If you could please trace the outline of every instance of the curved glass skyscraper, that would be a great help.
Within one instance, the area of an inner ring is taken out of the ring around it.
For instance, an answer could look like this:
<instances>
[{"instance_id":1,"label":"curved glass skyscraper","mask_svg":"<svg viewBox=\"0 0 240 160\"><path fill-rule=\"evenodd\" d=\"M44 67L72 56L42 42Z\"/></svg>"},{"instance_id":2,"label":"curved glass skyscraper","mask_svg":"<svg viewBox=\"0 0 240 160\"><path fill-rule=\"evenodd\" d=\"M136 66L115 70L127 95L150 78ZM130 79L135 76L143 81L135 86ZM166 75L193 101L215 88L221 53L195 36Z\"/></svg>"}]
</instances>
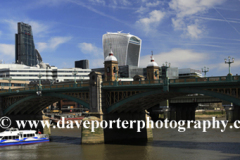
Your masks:
<instances>
[{"instance_id":1,"label":"curved glass skyscraper","mask_svg":"<svg viewBox=\"0 0 240 160\"><path fill-rule=\"evenodd\" d=\"M141 40L140 38L130 34L118 32L116 33L107 32L107 34L104 34L102 40L103 44L104 58L107 57L110 51L110 45L111 47L113 52L118 61L118 65L121 66L126 65L139 66L140 55L141 47Z\"/></svg>"}]
</instances>

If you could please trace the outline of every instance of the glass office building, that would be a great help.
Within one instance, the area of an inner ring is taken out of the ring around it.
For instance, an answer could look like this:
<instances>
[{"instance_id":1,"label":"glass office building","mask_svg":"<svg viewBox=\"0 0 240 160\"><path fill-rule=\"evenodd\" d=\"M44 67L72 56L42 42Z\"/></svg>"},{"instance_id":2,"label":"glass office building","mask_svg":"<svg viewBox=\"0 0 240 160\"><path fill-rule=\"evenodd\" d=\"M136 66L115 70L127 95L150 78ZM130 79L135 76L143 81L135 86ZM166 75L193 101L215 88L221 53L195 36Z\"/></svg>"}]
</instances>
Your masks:
<instances>
[{"instance_id":1,"label":"glass office building","mask_svg":"<svg viewBox=\"0 0 240 160\"><path fill-rule=\"evenodd\" d=\"M111 47L114 54L114 56L117 58L119 67L120 66L126 65L137 66L138 68L140 59L141 43L141 39L133 35L125 33L118 32L116 33L107 32L107 34L104 34L102 38L103 47L104 55L104 60L106 56L107 57L111 50Z\"/></svg>"},{"instance_id":2,"label":"glass office building","mask_svg":"<svg viewBox=\"0 0 240 160\"><path fill-rule=\"evenodd\" d=\"M75 68L89 69L89 61L87 60L78 60L80 61L75 61Z\"/></svg>"},{"instance_id":3,"label":"glass office building","mask_svg":"<svg viewBox=\"0 0 240 160\"><path fill-rule=\"evenodd\" d=\"M15 36L15 63L18 64L24 64L28 66L35 66L37 63L37 59L34 42L33 37L32 30L31 26L22 22L19 22L18 25L18 32Z\"/></svg>"}]
</instances>

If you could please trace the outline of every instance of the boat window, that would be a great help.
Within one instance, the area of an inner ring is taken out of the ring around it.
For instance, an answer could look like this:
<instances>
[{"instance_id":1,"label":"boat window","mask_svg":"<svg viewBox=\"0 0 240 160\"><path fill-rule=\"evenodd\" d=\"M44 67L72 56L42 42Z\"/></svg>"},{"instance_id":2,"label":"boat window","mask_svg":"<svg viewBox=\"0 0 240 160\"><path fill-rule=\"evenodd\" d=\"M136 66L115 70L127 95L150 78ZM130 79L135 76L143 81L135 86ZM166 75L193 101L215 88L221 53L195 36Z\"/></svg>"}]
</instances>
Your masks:
<instances>
[{"instance_id":1,"label":"boat window","mask_svg":"<svg viewBox=\"0 0 240 160\"><path fill-rule=\"evenodd\" d=\"M4 138L2 137L4 136L0 136L0 139Z\"/></svg>"},{"instance_id":2,"label":"boat window","mask_svg":"<svg viewBox=\"0 0 240 160\"><path fill-rule=\"evenodd\" d=\"M8 136L6 136L1 139L3 140L7 140L8 138Z\"/></svg>"}]
</instances>

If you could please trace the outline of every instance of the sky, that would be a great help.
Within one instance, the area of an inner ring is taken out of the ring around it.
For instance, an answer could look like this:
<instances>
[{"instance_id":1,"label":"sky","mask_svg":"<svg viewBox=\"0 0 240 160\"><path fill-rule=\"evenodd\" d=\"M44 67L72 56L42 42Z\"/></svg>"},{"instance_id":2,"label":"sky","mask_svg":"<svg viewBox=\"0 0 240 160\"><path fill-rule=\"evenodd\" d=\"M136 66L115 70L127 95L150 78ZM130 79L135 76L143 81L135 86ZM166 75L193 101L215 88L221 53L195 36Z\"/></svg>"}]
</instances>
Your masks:
<instances>
[{"instance_id":1,"label":"sky","mask_svg":"<svg viewBox=\"0 0 240 160\"><path fill-rule=\"evenodd\" d=\"M94 68L103 67L104 59L102 45L102 35L108 32L113 32L122 31L122 33L129 33L142 39L141 55L140 60L140 67L146 67L150 60L151 51L153 51L155 61L160 65L166 62L171 63L171 66L181 68L191 68L199 70L205 66L210 68L206 76L224 76L228 74L228 65L224 63L224 58L234 57L235 61L232 65L232 75L240 74L240 0L20 0L0 1L0 59L7 63L13 63L15 60L15 33L17 33L17 22L23 22L32 26L35 48L39 50L44 62L62 68L67 68L74 67L74 61L84 59L89 59L90 68Z\"/></svg>"}]
</instances>

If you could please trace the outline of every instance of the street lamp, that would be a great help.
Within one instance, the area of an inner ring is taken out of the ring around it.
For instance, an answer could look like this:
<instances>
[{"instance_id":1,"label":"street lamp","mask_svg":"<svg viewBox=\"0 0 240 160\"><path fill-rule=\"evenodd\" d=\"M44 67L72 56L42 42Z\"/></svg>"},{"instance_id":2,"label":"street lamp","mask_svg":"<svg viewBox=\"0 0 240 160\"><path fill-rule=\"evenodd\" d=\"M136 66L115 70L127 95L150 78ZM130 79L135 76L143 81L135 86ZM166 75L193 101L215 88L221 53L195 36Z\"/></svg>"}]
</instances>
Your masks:
<instances>
[{"instance_id":1,"label":"street lamp","mask_svg":"<svg viewBox=\"0 0 240 160\"><path fill-rule=\"evenodd\" d=\"M76 80L76 76L78 72L77 73L76 69L74 69L73 73L72 73L74 77L74 86L75 88L77 83Z\"/></svg>"},{"instance_id":2,"label":"street lamp","mask_svg":"<svg viewBox=\"0 0 240 160\"><path fill-rule=\"evenodd\" d=\"M202 67L202 72L204 73L204 77L206 77L206 73L209 72L209 68L205 68L207 67L205 65L203 69Z\"/></svg>"},{"instance_id":3,"label":"street lamp","mask_svg":"<svg viewBox=\"0 0 240 160\"><path fill-rule=\"evenodd\" d=\"M9 77L8 82L9 80L9 90L11 93L11 83L12 77Z\"/></svg>"},{"instance_id":4,"label":"street lamp","mask_svg":"<svg viewBox=\"0 0 240 160\"><path fill-rule=\"evenodd\" d=\"M42 90L41 79L42 75L39 73L38 77L39 79L39 90Z\"/></svg>"},{"instance_id":5,"label":"street lamp","mask_svg":"<svg viewBox=\"0 0 240 160\"><path fill-rule=\"evenodd\" d=\"M228 62L226 58L223 60L225 60L225 64L229 64L229 75L231 75L231 65L230 67L231 63L234 63L234 59L233 57L231 62L231 58L232 57L228 56Z\"/></svg>"},{"instance_id":6,"label":"street lamp","mask_svg":"<svg viewBox=\"0 0 240 160\"><path fill-rule=\"evenodd\" d=\"M83 76L81 76L81 87L83 83Z\"/></svg>"},{"instance_id":7,"label":"street lamp","mask_svg":"<svg viewBox=\"0 0 240 160\"><path fill-rule=\"evenodd\" d=\"M170 68L171 63L165 62L166 65L165 66L163 62L163 67L166 68L166 78L168 74L167 73L167 69Z\"/></svg>"},{"instance_id":8,"label":"street lamp","mask_svg":"<svg viewBox=\"0 0 240 160\"><path fill-rule=\"evenodd\" d=\"M54 80L52 79L50 79L50 85L52 86L54 82Z\"/></svg>"}]
</instances>

